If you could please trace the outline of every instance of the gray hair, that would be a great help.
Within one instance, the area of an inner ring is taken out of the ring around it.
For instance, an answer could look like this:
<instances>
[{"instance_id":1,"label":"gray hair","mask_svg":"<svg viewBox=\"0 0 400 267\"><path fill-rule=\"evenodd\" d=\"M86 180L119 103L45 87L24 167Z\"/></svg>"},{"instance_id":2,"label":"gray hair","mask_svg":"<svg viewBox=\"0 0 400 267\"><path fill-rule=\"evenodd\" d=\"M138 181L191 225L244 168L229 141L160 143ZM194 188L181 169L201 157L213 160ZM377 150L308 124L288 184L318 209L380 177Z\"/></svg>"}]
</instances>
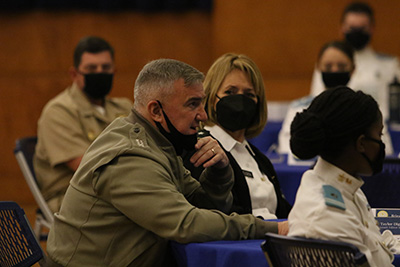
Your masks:
<instances>
[{"instance_id":1,"label":"gray hair","mask_svg":"<svg viewBox=\"0 0 400 267\"><path fill-rule=\"evenodd\" d=\"M152 100L163 99L174 93L173 86L174 82L182 78L186 87L199 83L202 83L204 79L204 75L200 71L189 65L180 61L171 59L160 59L149 62L145 65L139 74L136 80L134 90L134 105L135 109L146 106L147 103Z\"/></svg>"}]
</instances>

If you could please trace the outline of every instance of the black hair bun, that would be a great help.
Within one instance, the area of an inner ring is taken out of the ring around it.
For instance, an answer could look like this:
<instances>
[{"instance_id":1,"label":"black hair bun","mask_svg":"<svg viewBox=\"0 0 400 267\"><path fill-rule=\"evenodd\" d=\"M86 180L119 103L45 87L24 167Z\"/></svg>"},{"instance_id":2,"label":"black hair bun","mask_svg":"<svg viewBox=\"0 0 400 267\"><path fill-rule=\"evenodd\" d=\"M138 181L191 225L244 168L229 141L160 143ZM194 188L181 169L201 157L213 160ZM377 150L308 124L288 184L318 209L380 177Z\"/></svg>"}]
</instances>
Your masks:
<instances>
[{"instance_id":1,"label":"black hair bun","mask_svg":"<svg viewBox=\"0 0 400 267\"><path fill-rule=\"evenodd\" d=\"M311 112L304 110L303 112L297 113L294 119L291 124L291 130L290 147L293 154L300 159L305 160L313 158L318 155L323 149L325 145L326 139L326 133L323 121L319 116Z\"/></svg>"}]
</instances>

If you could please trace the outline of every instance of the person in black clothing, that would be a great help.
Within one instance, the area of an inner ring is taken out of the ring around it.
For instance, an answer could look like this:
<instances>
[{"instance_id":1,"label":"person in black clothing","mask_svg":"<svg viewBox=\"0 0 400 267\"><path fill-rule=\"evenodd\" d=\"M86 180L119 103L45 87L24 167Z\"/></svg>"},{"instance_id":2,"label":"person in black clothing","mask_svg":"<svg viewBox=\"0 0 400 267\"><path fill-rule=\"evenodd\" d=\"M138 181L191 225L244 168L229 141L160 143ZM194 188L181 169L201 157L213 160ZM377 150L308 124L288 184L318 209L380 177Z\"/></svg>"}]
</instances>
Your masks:
<instances>
[{"instance_id":1,"label":"person in black clothing","mask_svg":"<svg viewBox=\"0 0 400 267\"><path fill-rule=\"evenodd\" d=\"M286 218L291 208L281 191L275 170L269 159L254 146L245 139L254 137L261 133L267 121L267 104L265 94L265 90L261 73L255 63L248 57L244 55L228 53L217 59L208 71L204 83L206 97L205 102L205 108L209 118L205 123L205 128L220 144L227 154L234 172L235 182L232 191L234 200L231 212L242 214L252 214L265 219ZM182 155L185 167L191 171L193 177L198 178L203 168L190 161L193 150Z\"/></svg>"}]
</instances>

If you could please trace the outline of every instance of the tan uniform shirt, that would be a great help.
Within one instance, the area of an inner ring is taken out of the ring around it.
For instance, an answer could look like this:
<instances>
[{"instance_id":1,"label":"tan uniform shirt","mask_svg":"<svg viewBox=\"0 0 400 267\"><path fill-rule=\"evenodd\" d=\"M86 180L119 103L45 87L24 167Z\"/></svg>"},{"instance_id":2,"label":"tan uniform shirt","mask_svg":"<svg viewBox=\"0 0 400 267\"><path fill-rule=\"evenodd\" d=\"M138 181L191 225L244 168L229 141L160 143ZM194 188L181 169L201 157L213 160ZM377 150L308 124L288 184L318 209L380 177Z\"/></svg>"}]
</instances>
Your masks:
<instances>
[{"instance_id":1,"label":"tan uniform shirt","mask_svg":"<svg viewBox=\"0 0 400 267\"><path fill-rule=\"evenodd\" d=\"M365 254L371 267L384 267L391 266L393 256L385 245L367 200L360 188L364 182L352 176L326 161L319 158L314 169L308 171L303 175L301 183L297 193L295 203L288 217L289 225L289 236L303 236L309 238L317 238L329 240L348 242L358 247L360 251Z\"/></svg>"},{"instance_id":2,"label":"tan uniform shirt","mask_svg":"<svg viewBox=\"0 0 400 267\"><path fill-rule=\"evenodd\" d=\"M229 216L218 210L228 211L232 203L231 189L234 181L231 166L223 169L207 168L202 174L199 182L190 176L190 172L183 167L182 159L177 156L172 145L160 132L141 116L134 112L127 118L117 119L94 141L85 154L80 165L69 186L59 213L55 217L55 222L50 232L47 245L48 254L53 261L66 266L165 266L169 255L167 247L168 239L184 243L189 242L200 242L223 239L263 238L266 231L277 232L277 222L266 222L249 215L233 214ZM202 209L213 207L217 210Z\"/></svg>"},{"instance_id":3,"label":"tan uniform shirt","mask_svg":"<svg viewBox=\"0 0 400 267\"><path fill-rule=\"evenodd\" d=\"M133 103L125 98L106 98L104 107L105 111L104 115L100 114L75 83L49 102L44 108L38 123L38 141L34 158L34 163L35 173L42 192L52 211L58 211L64 194L74 173L65 163L73 159L83 155L88 147L107 125L113 121L116 117L128 115Z\"/></svg>"}]
</instances>

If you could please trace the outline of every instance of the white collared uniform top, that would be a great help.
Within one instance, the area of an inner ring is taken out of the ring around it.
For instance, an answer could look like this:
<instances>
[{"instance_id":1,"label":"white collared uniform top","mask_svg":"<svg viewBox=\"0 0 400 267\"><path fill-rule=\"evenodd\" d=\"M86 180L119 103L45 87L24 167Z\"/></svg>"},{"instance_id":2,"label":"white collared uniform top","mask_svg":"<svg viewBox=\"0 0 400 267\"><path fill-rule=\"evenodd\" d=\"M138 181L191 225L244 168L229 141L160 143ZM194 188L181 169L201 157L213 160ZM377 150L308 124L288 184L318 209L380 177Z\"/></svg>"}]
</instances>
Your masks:
<instances>
[{"instance_id":1,"label":"white collared uniform top","mask_svg":"<svg viewBox=\"0 0 400 267\"><path fill-rule=\"evenodd\" d=\"M380 267L392 266L393 256L383 243L383 239L364 193L360 189L364 182L350 175L321 158L319 158L314 169L304 173L300 186L297 193L295 203L288 217L289 225L289 236L302 236L308 238L315 238L346 242L350 243L358 247L366 256L371 267L375 266Z\"/></svg>"},{"instance_id":2,"label":"white collared uniform top","mask_svg":"<svg viewBox=\"0 0 400 267\"><path fill-rule=\"evenodd\" d=\"M292 122L294 118L298 112L301 112L309 106L314 98L315 97L309 96L308 96L292 101L289 106L284 120L282 124L281 130L279 131L278 140L278 152L282 154L287 154L291 153L290 144L290 127Z\"/></svg>"},{"instance_id":3,"label":"white collared uniform top","mask_svg":"<svg viewBox=\"0 0 400 267\"><path fill-rule=\"evenodd\" d=\"M106 111L104 107L98 105L94 105L93 103L93 106L98 112L104 116L106 115Z\"/></svg>"},{"instance_id":4,"label":"white collared uniform top","mask_svg":"<svg viewBox=\"0 0 400 267\"><path fill-rule=\"evenodd\" d=\"M354 90L360 90L367 94L369 94L376 99L380 106L384 119L388 118L389 107L388 89L389 84L391 84L396 76L400 80L400 68L398 59L395 57L378 53L374 51L371 47L367 47L362 50L354 52L355 70L350 79L348 86ZM315 96L322 92L325 87L322 80L321 73L315 69L313 76L311 86L311 95Z\"/></svg>"},{"instance_id":5,"label":"white collared uniform top","mask_svg":"<svg viewBox=\"0 0 400 267\"><path fill-rule=\"evenodd\" d=\"M250 153L254 154L246 140L242 143L238 142L227 133L218 125L215 125L210 127L206 126L205 128L218 140L226 151L230 152L242 170L249 188L250 197L252 206L252 214L255 216L261 216L265 219L275 219L277 218L275 214L277 206L277 199L274 187L266 175L261 172L254 158Z\"/></svg>"}]
</instances>

